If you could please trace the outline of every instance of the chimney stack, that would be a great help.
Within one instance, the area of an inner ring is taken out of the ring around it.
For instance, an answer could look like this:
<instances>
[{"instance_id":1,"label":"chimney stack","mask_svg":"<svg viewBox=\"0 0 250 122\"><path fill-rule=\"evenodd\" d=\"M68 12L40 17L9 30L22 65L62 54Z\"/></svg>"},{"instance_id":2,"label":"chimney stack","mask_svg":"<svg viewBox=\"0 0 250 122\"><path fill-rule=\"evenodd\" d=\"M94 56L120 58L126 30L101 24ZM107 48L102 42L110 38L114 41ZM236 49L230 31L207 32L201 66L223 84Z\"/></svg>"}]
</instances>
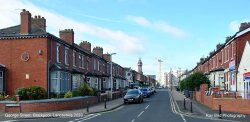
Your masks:
<instances>
[{"instance_id":1,"label":"chimney stack","mask_svg":"<svg viewBox=\"0 0 250 122\"><path fill-rule=\"evenodd\" d=\"M220 49L222 47L222 43L221 45L220 43L216 45L216 50Z\"/></svg>"},{"instance_id":2,"label":"chimney stack","mask_svg":"<svg viewBox=\"0 0 250 122\"><path fill-rule=\"evenodd\" d=\"M67 29L59 31L60 35L60 39L61 39L67 42L72 45L74 44L74 33L73 29Z\"/></svg>"},{"instance_id":3,"label":"chimney stack","mask_svg":"<svg viewBox=\"0 0 250 122\"><path fill-rule=\"evenodd\" d=\"M249 26L250 28L250 22L243 22L245 23L241 23L239 28L239 32L240 31L247 29Z\"/></svg>"},{"instance_id":4,"label":"chimney stack","mask_svg":"<svg viewBox=\"0 0 250 122\"><path fill-rule=\"evenodd\" d=\"M20 14L21 19L21 23L20 34L29 34L31 31L31 12L30 14L28 10L27 12L24 8Z\"/></svg>"},{"instance_id":5,"label":"chimney stack","mask_svg":"<svg viewBox=\"0 0 250 122\"><path fill-rule=\"evenodd\" d=\"M103 48L101 47L97 47L99 46L93 48L93 53L99 56L99 57L103 57Z\"/></svg>"},{"instance_id":6,"label":"chimney stack","mask_svg":"<svg viewBox=\"0 0 250 122\"><path fill-rule=\"evenodd\" d=\"M31 23L32 21L32 25L36 26L44 30L45 32L46 30L46 19L45 18L40 16L39 14L37 17L36 15L33 19L32 17Z\"/></svg>"},{"instance_id":7,"label":"chimney stack","mask_svg":"<svg viewBox=\"0 0 250 122\"><path fill-rule=\"evenodd\" d=\"M108 54L103 54L103 58L107 61L110 62L111 60L111 55L107 53Z\"/></svg>"},{"instance_id":8,"label":"chimney stack","mask_svg":"<svg viewBox=\"0 0 250 122\"><path fill-rule=\"evenodd\" d=\"M86 51L91 52L91 43L87 41L83 41L80 43L80 47L83 49L88 50Z\"/></svg>"}]
</instances>

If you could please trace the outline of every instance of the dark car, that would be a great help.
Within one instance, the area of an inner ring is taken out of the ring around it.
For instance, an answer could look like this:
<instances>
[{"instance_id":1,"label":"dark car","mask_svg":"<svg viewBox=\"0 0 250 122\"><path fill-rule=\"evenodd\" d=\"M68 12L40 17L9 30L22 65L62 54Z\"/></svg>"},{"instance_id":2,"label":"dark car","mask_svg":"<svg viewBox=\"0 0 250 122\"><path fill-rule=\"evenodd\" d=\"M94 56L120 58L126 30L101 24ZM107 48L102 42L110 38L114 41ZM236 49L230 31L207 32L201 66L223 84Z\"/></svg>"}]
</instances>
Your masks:
<instances>
[{"instance_id":1,"label":"dark car","mask_svg":"<svg viewBox=\"0 0 250 122\"><path fill-rule=\"evenodd\" d=\"M130 89L130 91L129 89L124 97L124 104L129 103L142 103L143 101L143 93L138 89Z\"/></svg>"},{"instance_id":2,"label":"dark car","mask_svg":"<svg viewBox=\"0 0 250 122\"><path fill-rule=\"evenodd\" d=\"M147 88L142 88L139 90L143 93L144 97L145 97L149 98L151 94L150 90Z\"/></svg>"}]
</instances>

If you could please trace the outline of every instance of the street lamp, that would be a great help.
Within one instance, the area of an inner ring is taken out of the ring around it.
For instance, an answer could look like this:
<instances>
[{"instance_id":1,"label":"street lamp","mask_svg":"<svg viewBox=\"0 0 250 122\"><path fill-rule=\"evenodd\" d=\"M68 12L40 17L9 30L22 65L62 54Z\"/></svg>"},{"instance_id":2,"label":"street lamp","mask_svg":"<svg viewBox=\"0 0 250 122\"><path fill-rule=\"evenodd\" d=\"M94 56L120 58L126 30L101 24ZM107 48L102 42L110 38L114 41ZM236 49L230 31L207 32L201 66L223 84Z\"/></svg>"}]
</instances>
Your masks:
<instances>
[{"instance_id":1,"label":"street lamp","mask_svg":"<svg viewBox=\"0 0 250 122\"><path fill-rule=\"evenodd\" d=\"M111 53L110 56L111 70L111 79L110 77L111 83L111 97L110 95L112 101L112 99L113 91L112 93L113 87L113 75L112 77L113 72L112 69L113 71L112 62L112 55L115 55L117 53Z\"/></svg>"}]
</instances>

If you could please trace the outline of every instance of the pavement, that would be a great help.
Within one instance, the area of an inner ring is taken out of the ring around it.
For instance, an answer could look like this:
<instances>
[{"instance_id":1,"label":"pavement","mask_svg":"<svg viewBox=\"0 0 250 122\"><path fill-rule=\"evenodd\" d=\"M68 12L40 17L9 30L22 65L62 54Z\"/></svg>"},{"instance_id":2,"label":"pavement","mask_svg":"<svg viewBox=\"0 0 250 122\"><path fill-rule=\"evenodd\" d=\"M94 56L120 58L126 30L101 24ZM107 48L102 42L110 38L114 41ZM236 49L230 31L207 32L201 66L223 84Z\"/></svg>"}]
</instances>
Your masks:
<instances>
[{"instance_id":1,"label":"pavement","mask_svg":"<svg viewBox=\"0 0 250 122\"><path fill-rule=\"evenodd\" d=\"M239 121L243 121L243 122L247 121L249 122L250 120L250 115L246 114L235 113L222 111L222 118L219 118L219 111L217 110L213 110L210 108L196 101L185 97L185 96L183 93L183 92L176 91L174 88L172 91L169 90L175 103L177 107L177 111L181 114L188 116L190 116L200 118L204 118L218 120L218 119L220 120ZM184 97L185 99L186 108L184 108ZM191 101L192 103L192 112L191 109Z\"/></svg>"},{"instance_id":2,"label":"pavement","mask_svg":"<svg viewBox=\"0 0 250 122\"><path fill-rule=\"evenodd\" d=\"M90 106L85 108L70 110L59 111L47 112L35 112L17 113L5 113L1 112L0 115L0 120L7 119L14 119L12 118L19 119L24 119L41 118L48 118L65 117L78 117L90 114L99 113L104 112L111 111L123 105L123 98L119 98L111 101L107 101L106 103L106 107L105 109L105 104L104 102L95 104L95 105Z\"/></svg>"}]
</instances>

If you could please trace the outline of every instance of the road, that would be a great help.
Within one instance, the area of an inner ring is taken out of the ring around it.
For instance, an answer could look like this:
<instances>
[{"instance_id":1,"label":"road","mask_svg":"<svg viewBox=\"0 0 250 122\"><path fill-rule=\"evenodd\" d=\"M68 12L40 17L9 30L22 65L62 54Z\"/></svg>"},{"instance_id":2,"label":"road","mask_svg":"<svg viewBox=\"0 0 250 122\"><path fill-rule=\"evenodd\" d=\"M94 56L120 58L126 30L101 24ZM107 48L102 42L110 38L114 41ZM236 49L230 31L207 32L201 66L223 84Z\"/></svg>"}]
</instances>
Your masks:
<instances>
[{"instance_id":1,"label":"road","mask_svg":"<svg viewBox=\"0 0 250 122\"><path fill-rule=\"evenodd\" d=\"M49 122L47 121L56 122L202 122L217 122L216 120L212 120L200 118L196 118L182 115L183 114L174 113L172 109L171 102L168 91L165 89L162 89L158 90L156 95L154 95L149 98L145 98L143 103L139 104L127 104L115 110L109 112L86 115L80 117L76 117L54 118L42 118L28 119L10 120L7 122L12 122L16 121L21 122L45 122L43 121Z\"/></svg>"}]
</instances>

